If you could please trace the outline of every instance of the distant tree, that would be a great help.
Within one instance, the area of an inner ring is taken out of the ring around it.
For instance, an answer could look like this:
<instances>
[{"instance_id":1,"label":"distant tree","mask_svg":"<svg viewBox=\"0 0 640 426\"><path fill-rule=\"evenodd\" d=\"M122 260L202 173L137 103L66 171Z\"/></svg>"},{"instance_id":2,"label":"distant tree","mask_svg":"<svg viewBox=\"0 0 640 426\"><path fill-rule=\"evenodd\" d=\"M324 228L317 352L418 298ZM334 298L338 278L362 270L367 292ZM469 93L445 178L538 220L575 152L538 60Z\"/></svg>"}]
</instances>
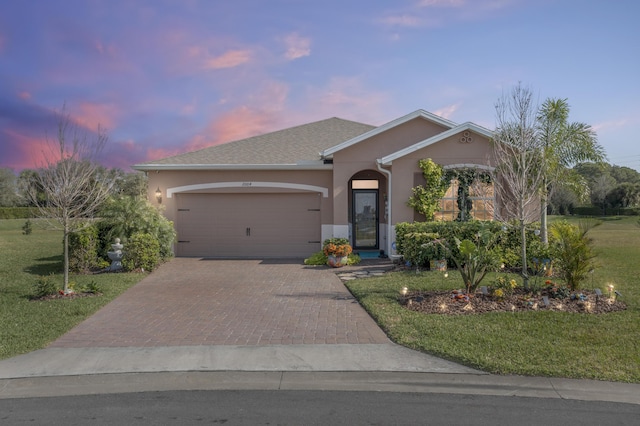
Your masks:
<instances>
[{"instance_id":1,"label":"distant tree","mask_svg":"<svg viewBox=\"0 0 640 426\"><path fill-rule=\"evenodd\" d=\"M567 99L554 99L550 98L543 103L538 112L537 119L540 137L543 144L543 160L542 164L543 178L540 195L541 201L540 213L542 242L546 245L548 241L547 230L547 209L550 196L559 183L577 179L579 177L571 172L571 167L580 162L589 161L602 164L606 158L605 151L597 142L596 134L588 124L568 121L570 108Z\"/></svg>"},{"instance_id":2,"label":"distant tree","mask_svg":"<svg viewBox=\"0 0 640 426\"><path fill-rule=\"evenodd\" d=\"M138 172L126 173L119 169L114 171L116 174L116 178L113 193L116 196L127 196L137 198L146 197L148 183L146 174L142 172Z\"/></svg>"},{"instance_id":3,"label":"distant tree","mask_svg":"<svg viewBox=\"0 0 640 426\"><path fill-rule=\"evenodd\" d=\"M640 204L640 183L622 182L624 183L619 183L614 187L609 192L606 196L606 204L615 208L623 208L639 206Z\"/></svg>"},{"instance_id":4,"label":"distant tree","mask_svg":"<svg viewBox=\"0 0 640 426\"><path fill-rule=\"evenodd\" d=\"M564 215L570 214L572 208L579 205L579 199L575 192L569 189L565 185L555 189L551 194L549 200L549 207L551 211L551 214Z\"/></svg>"},{"instance_id":5,"label":"distant tree","mask_svg":"<svg viewBox=\"0 0 640 426\"><path fill-rule=\"evenodd\" d=\"M42 217L49 219L49 222L63 231L64 271L64 292L68 293L69 273L69 234L85 226L100 206L107 199L114 184L113 175L94 162L108 140L106 133L99 127L92 138L86 130L80 129L78 125L73 123L64 106L60 114L56 141L47 137L47 145L48 151L44 151L45 164L37 172L37 176L27 193L32 203L38 207ZM42 200L39 196L39 188L47 199Z\"/></svg>"},{"instance_id":6,"label":"distant tree","mask_svg":"<svg viewBox=\"0 0 640 426\"><path fill-rule=\"evenodd\" d=\"M608 173L609 166L606 164L597 164L590 162L586 162L584 163L580 163L574 166L573 170L580 175L590 184L591 184L594 179L600 176L604 173Z\"/></svg>"},{"instance_id":7,"label":"distant tree","mask_svg":"<svg viewBox=\"0 0 640 426\"><path fill-rule=\"evenodd\" d=\"M637 171L628 167L612 165L609 170L609 174L615 179L618 184L625 183L632 183L630 184L640 183L640 173Z\"/></svg>"},{"instance_id":8,"label":"distant tree","mask_svg":"<svg viewBox=\"0 0 640 426\"><path fill-rule=\"evenodd\" d=\"M541 165L543 144L539 136L535 113L537 109L533 103L531 91L518 84L508 96L503 96L496 104L497 126L494 135L493 145L496 164L494 182L497 198L502 202L495 210L497 218L506 222L514 219L519 227L521 242L521 273L525 288L528 288L527 243L526 226L538 219L540 202L539 191L544 179L544 171Z\"/></svg>"},{"instance_id":9,"label":"distant tree","mask_svg":"<svg viewBox=\"0 0 640 426\"><path fill-rule=\"evenodd\" d=\"M598 206L602 208L602 214L605 215L606 213L606 203L608 194L612 191L616 184L615 180L608 173L604 173L592 181L591 186L591 201L593 205Z\"/></svg>"},{"instance_id":10,"label":"distant tree","mask_svg":"<svg viewBox=\"0 0 640 426\"><path fill-rule=\"evenodd\" d=\"M46 204L46 196L39 180L39 175L37 171L32 169L25 169L20 172L17 180L18 192L24 204L33 207ZM38 200L37 204L33 200L34 198Z\"/></svg>"},{"instance_id":11,"label":"distant tree","mask_svg":"<svg viewBox=\"0 0 640 426\"><path fill-rule=\"evenodd\" d=\"M13 171L8 168L0 168L0 207L11 207L19 205L20 201L20 197L18 196L17 183L17 179Z\"/></svg>"}]
</instances>

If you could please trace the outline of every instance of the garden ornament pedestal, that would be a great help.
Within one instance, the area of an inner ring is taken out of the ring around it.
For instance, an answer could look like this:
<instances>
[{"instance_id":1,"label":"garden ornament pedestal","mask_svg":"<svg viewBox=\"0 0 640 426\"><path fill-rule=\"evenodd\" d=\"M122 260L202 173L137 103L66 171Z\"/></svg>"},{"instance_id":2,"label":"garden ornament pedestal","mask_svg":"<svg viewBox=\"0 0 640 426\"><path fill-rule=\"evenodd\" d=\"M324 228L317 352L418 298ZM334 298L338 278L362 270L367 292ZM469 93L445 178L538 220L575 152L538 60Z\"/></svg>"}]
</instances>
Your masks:
<instances>
[{"instance_id":1,"label":"garden ornament pedestal","mask_svg":"<svg viewBox=\"0 0 640 426\"><path fill-rule=\"evenodd\" d=\"M329 255L328 258L327 263L330 267L337 268L347 265L348 261L348 256L341 256Z\"/></svg>"},{"instance_id":2,"label":"garden ornament pedestal","mask_svg":"<svg viewBox=\"0 0 640 426\"><path fill-rule=\"evenodd\" d=\"M120 239L116 238L111 246L113 251L108 251L107 254L109 258L112 262L111 264L107 269L107 271L118 271L123 269L122 263L121 263L123 256L122 250L124 245L120 243Z\"/></svg>"}]
</instances>

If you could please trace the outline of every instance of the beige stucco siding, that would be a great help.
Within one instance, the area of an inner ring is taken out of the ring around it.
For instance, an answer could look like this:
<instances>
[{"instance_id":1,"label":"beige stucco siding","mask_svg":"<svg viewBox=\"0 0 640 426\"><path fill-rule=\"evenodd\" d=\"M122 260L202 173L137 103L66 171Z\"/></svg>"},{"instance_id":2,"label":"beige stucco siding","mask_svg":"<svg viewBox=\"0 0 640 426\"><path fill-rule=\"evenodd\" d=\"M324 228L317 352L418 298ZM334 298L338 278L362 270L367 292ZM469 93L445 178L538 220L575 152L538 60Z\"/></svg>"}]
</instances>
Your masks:
<instances>
[{"instance_id":1,"label":"beige stucco siding","mask_svg":"<svg viewBox=\"0 0 640 426\"><path fill-rule=\"evenodd\" d=\"M472 134L473 138L471 143L460 143L460 135L456 135L414 152L401 158L394 160L392 166L393 204L392 208L393 214L393 223L413 221L414 215L413 209L407 206L407 202L412 193L411 189L414 185L414 173L421 173L418 163L420 159L430 158L436 163L444 166L461 164L476 165L487 165L492 153L490 142L487 138L476 134Z\"/></svg>"},{"instance_id":2,"label":"beige stucco siding","mask_svg":"<svg viewBox=\"0 0 640 426\"><path fill-rule=\"evenodd\" d=\"M167 189L192 185L230 182L247 184L235 187L221 188L196 189L186 192L193 193L276 193L299 192L315 192L302 189L287 188L285 184L298 185L307 185L311 187L325 188L328 196L320 195L321 223L332 223L333 219L332 192L332 179L330 170L297 170L293 171L271 170L241 170L219 171L170 171L164 170L157 172L149 172L149 199L155 202L155 191L159 187L163 195L162 203L166 217L175 222L177 210L175 196L168 198ZM252 186L252 182L266 182L285 185L268 187Z\"/></svg>"},{"instance_id":3,"label":"beige stucco siding","mask_svg":"<svg viewBox=\"0 0 640 426\"><path fill-rule=\"evenodd\" d=\"M354 174L364 170L378 170L377 159L384 157L442 132L447 128L421 118L416 118L352 146L337 152L333 155L334 170L333 175L333 185L334 189L333 198L334 223L338 225L345 225L349 222L348 213L348 183ZM411 184L413 179L403 184Z\"/></svg>"}]
</instances>

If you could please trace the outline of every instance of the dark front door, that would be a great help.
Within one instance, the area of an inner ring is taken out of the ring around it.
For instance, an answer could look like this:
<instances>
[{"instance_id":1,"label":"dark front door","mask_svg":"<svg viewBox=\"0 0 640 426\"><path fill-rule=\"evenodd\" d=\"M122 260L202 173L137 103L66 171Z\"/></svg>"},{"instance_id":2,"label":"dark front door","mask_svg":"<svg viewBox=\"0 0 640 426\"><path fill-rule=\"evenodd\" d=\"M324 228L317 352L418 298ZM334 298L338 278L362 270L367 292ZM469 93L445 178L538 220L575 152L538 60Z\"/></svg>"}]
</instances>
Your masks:
<instances>
[{"instance_id":1,"label":"dark front door","mask_svg":"<svg viewBox=\"0 0 640 426\"><path fill-rule=\"evenodd\" d=\"M379 245L378 226L378 190L353 190L353 218L352 216L354 247L356 249L378 249Z\"/></svg>"}]
</instances>

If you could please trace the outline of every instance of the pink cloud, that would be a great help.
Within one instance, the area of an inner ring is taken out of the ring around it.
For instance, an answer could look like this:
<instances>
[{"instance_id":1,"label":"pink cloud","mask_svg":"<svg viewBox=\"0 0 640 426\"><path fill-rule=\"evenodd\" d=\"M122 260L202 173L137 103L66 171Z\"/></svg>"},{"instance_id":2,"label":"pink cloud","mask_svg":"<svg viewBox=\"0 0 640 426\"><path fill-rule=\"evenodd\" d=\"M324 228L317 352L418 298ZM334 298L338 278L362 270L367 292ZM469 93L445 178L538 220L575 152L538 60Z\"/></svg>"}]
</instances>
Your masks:
<instances>
[{"instance_id":1,"label":"pink cloud","mask_svg":"<svg viewBox=\"0 0 640 426\"><path fill-rule=\"evenodd\" d=\"M391 13L387 16L379 20L383 25L395 27L410 28L436 28L453 22L486 19L495 17L495 12L504 9L514 4L514 0L419 0L409 11L403 10L402 13ZM398 35L394 35L393 38L398 38Z\"/></svg>"},{"instance_id":2,"label":"pink cloud","mask_svg":"<svg viewBox=\"0 0 640 426\"><path fill-rule=\"evenodd\" d=\"M314 117L326 118L331 117L338 117L372 124L384 122L394 114L388 100L388 94L381 92L377 92L369 87L365 87L360 79L353 77L333 77L325 87L311 88L307 94L307 98L310 111Z\"/></svg>"},{"instance_id":3,"label":"pink cloud","mask_svg":"<svg viewBox=\"0 0 640 426\"><path fill-rule=\"evenodd\" d=\"M185 146L179 150L163 148L157 149L148 154L153 158L162 158L168 156L175 155L181 152L189 152L232 141L239 140L276 130L277 125L280 121L277 113L243 106L235 109L215 118L202 132L192 137Z\"/></svg>"},{"instance_id":4,"label":"pink cloud","mask_svg":"<svg viewBox=\"0 0 640 426\"><path fill-rule=\"evenodd\" d=\"M459 108L461 104L457 103L459 104L455 104L443 107L437 110L433 111L434 114L447 119L450 119L453 115Z\"/></svg>"},{"instance_id":5,"label":"pink cloud","mask_svg":"<svg viewBox=\"0 0 640 426\"><path fill-rule=\"evenodd\" d=\"M3 159L3 166L11 168L15 170L21 170L27 168L36 168L45 166L47 163L47 158L51 153L51 146L49 141L44 137L38 138L23 134L15 130L5 128L2 132L6 135L9 151L6 159Z\"/></svg>"},{"instance_id":6,"label":"pink cloud","mask_svg":"<svg viewBox=\"0 0 640 426\"><path fill-rule=\"evenodd\" d=\"M18 97L21 99L26 101L31 99L32 95L27 91L22 91L18 93Z\"/></svg>"},{"instance_id":7,"label":"pink cloud","mask_svg":"<svg viewBox=\"0 0 640 426\"><path fill-rule=\"evenodd\" d=\"M274 130L274 123L278 122L278 118L274 112L251 108L244 106L231 111L222 116L212 124L211 128L218 136L218 140L223 141L230 141L237 140L265 133Z\"/></svg>"},{"instance_id":8,"label":"pink cloud","mask_svg":"<svg viewBox=\"0 0 640 426\"><path fill-rule=\"evenodd\" d=\"M592 128L595 132L599 132L613 130L617 129L622 128L634 122L626 117L625 118L621 118L617 120L612 120L604 122L598 123L592 126Z\"/></svg>"},{"instance_id":9,"label":"pink cloud","mask_svg":"<svg viewBox=\"0 0 640 426\"><path fill-rule=\"evenodd\" d=\"M149 147L146 151L146 158L148 159L143 161L150 161L159 159L169 157L185 152L185 149L173 147L169 148L161 148Z\"/></svg>"},{"instance_id":10,"label":"pink cloud","mask_svg":"<svg viewBox=\"0 0 640 426\"><path fill-rule=\"evenodd\" d=\"M117 49L114 44L109 44L105 45L102 41L98 40L96 40L93 46L95 50L96 51L100 54L103 55L107 55L111 57L115 57L117 53Z\"/></svg>"},{"instance_id":11,"label":"pink cloud","mask_svg":"<svg viewBox=\"0 0 640 426\"><path fill-rule=\"evenodd\" d=\"M205 60L204 64L204 68L211 70L229 68L233 68L246 63L251 60L251 52L248 50L231 50L219 56L211 58Z\"/></svg>"},{"instance_id":12,"label":"pink cloud","mask_svg":"<svg viewBox=\"0 0 640 426\"><path fill-rule=\"evenodd\" d=\"M99 125L103 129L111 129L115 128L117 120L116 120L120 110L114 105L108 104L101 104L89 102L82 102L78 108L74 109L72 116L72 119L80 125L86 128L93 130L97 129Z\"/></svg>"},{"instance_id":13,"label":"pink cloud","mask_svg":"<svg viewBox=\"0 0 640 426\"><path fill-rule=\"evenodd\" d=\"M277 130L286 124L288 115L283 113L288 94L288 85L272 81L264 84L262 88L250 96L248 100L251 106L244 105L233 109L220 115L216 115L199 133L191 137L189 141L178 149L170 148L162 148L148 151L149 157L155 159L196 150Z\"/></svg>"},{"instance_id":14,"label":"pink cloud","mask_svg":"<svg viewBox=\"0 0 640 426\"><path fill-rule=\"evenodd\" d=\"M287 48L285 54L285 58L289 60L294 60L305 56L309 56L311 52L310 46L311 42L309 38L303 37L296 33L293 33L288 35L284 38L284 42Z\"/></svg>"}]
</instances>

